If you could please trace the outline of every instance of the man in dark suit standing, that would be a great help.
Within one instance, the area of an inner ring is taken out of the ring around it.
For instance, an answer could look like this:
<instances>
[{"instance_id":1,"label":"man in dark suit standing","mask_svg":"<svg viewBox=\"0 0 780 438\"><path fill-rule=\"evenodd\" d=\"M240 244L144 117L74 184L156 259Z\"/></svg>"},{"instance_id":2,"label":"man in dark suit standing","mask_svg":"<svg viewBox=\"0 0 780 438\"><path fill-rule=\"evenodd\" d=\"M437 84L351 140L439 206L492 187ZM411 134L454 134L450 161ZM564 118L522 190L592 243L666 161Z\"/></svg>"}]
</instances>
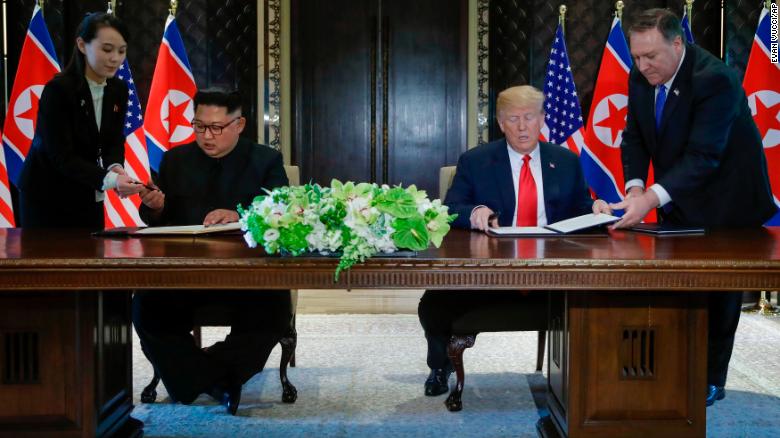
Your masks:
<instances>
[{"instance_id":1,"label":"man in dark suit standing","mask_svg":"<svg viewBox=\"0 0 780 438\"><path fill-rule=\"evenodd\" d=\"M144 351L174 400L189 404L202 393L210 394L227 405L228 412L235 414L240 399L241 385L262 369L272 349L289 329L292 315L290 291L195 291L185 294L167 291L141 291L133 296L133 321ZM236 209L237 204L248 205L264 189L271 189L288 184L280 152L239 137L245 125L238 93L210 89L197 92L194 99L195 117L192 123L196 136L195 142L177 147L165 153L161 161L156 190L144 190L141 194L143 204L140 211L142 218L151 225L171 225L214 224L235 222L240 218ZM231 331L226 339L205 349L198 348L189 332L193 329L193 315L196 310L218 306L229 314L232 322Z\"/></svg>"},{"instance_id":2,"label":"man in dark suit standing","mask_svg":"<svg viewBox=\"0 0 780 438\"><path fill-rule=\"evenodd\" d=\"M658 207L660 220L669 224L712 227L758 227L769 219L777 209L772 198L760 134L752 118L745 93L736 74L721 61L698 46L685 43L679 18L667 9L650 9L639 14L630 29L630 46L635 65L630 73L627 124L621 145L627 196L623 202L611 206L615 209L625 209L625 214L615 228L629 227L637 223L652 209ZM727 371L740 311L741 293L714 292L709 295L708 382L707 406L723 398ZM650 162L654 168L656 183L644 190Z\"/></svg>"},{"instance_id":3,"label":"man in dark suit standing","mask_svg":"<svg viewBox=\"0 0 780 438\"><path fill-rule=\"evenodd\" d=\"M577 156L566 148L537 140L544 123L543 93L531 86L517 86L502 91L498 96L496 113L499 125L506 138L466 151L459 159L452 185L447 194L445 201L451 212L459 214L452 226L485 231L492 226L542 226L590 212L612 212L605 201L591 199ZM466 313L486 305L500 303L507 306L521 306L532 305L531 301L538 301L539 296L522 294L516 291L426 291L420 302L418 313L428 344L427 364L431 370L425 385L425 395L440 395L448 390L448 378L452 371L447 352L452 322Z\"/></svg>"}]
</instances>

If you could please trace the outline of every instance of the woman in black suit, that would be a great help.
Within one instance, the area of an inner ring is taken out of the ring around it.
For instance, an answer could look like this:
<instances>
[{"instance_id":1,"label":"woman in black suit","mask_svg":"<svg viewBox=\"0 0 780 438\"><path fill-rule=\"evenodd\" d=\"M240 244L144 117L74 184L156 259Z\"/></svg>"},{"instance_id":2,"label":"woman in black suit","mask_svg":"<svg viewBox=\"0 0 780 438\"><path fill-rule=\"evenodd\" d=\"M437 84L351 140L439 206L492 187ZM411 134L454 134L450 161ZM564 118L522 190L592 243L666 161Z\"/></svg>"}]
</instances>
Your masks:
<instances>
[{"instance_id":1,"label":"woman in black suit","mask_svg":"<svg viewBox=\"0 0 780 438\"><path fill-rule=\"evenodd\" d=\"M107 190L117 190L122 197L139 192L144 187L126 175L124 169L124 143L123 126L128 96L126 85L114 76L124 61L127 48L127 32L125 26L113 15L102 13L91 13L86 16L79 26L73 55L65 70L47 83L40 98L36 130L20 179L21 227L77 227L99 229L104 227L103 199Z\"/></svg>"}]
</instances>

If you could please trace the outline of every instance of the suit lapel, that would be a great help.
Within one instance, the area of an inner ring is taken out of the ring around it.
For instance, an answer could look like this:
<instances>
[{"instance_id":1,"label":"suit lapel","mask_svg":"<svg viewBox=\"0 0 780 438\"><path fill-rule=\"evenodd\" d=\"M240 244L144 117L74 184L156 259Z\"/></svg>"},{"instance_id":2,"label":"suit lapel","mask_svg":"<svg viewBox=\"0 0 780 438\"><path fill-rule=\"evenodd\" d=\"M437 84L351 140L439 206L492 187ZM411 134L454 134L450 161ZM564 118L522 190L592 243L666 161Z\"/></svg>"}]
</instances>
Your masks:
<instances>
[{"instance_id":1,"label":"suit lapel","mask_svg":"<svg viewBox=\"0 0 780 438\"><path fill-rule=\"evenodd\" d=\"M83 117L85 118L85 125L89 131L91 138L98 138L99 133L95 118L95 112L91 93L88 85L85 79L80 88L77 96L79 107Z\"/></svg>"},{"instance_id":2,"label":"suit lapel","mask_svg":"<svg viewBox=\"0 0 780 438\"><path fill-rule=\"evenodd\" d=\"M663 111L660 129L658 135L659 140L666 130L668 122L674 112L676 107L680 101L680 95L689 89L687 85L687 78L691 77L689 72L693 63L693 52L692 47L687 47L685 53L683 62L667 95L667 99Z\"/></svg>"},{"instance_id":3,"label":"suit lapel","mask_svg":"<svg viewBox=\"0 0 780 438\"><path fill-rule=\"evenodd\" d=\"M118 116L121 124L124 119L124 114L116 114L121 111L123 106L120 100L119 90L116 86L112 86L110 80L104 89L102 114L100 131L101 139L106 141L102 142L107 145L110 141L110 136L113 135L111 126L116 123Z\"/></svg>"},{"instance_id":4,"label":"suit lapel","mask_svg":"<svg viewBox=\"0 0 780 438\"><path fill-rule=\"evenodd\" d=\"M547 147L560 147L544 144L540 142L539 146L540 152L540 159L542 178L544 203L545 205L545 212L548 219L558 217L551 203L552 200L560 196L560 188L558 184L558 178L556 174L558 171L558 164L550 160Z\"/></svg>"},{"instance_id":5,"label":"suit lapel","mask_svg":"<svg viewBox=\"0 0 780 438\"><path fill-rule=\"evenodd\" d=\"M657 139L656 137L657 133L655 127L655 112L654 108L655 98L655 88L644 82L638 91L638 96L640 99L638 107L639 111L638 124L639 129L645 132L644 137L650 140L648 146L651 151L655 149Z\"/></svg>"},{"instance_id":6,"label":"suit lapel","mask_svg":"<svg viewBox=\"0 0 780 438\"><path fill-rule=\"evenodd\" d=\"M499 146L493 154L491 166L487 171L493 171L497 188L498 188L501 204L501 214L499 219L502 226L510 226L516 203L514 183L507 148L507 144L504 140Z\"/></svg>"}]
</instances>

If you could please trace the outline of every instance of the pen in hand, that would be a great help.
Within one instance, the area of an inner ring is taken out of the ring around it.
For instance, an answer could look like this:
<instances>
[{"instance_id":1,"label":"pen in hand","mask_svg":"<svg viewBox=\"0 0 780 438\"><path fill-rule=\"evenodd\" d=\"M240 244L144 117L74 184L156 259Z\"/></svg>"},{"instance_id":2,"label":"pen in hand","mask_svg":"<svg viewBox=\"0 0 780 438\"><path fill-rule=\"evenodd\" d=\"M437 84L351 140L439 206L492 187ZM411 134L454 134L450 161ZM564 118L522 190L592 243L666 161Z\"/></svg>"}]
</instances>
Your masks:
<instances>
[{"instance_id":1,"label":"pen in hand","mask_svg":"<svg viewBox=\"0 0 780 438\"><path fill-rule=\"evenodd\" d=\"M147 189L151 191L159 191L159 188L151 186L142 182L138 181L131 181L132 184L138 184L142 185Z\"/></svg>"}]
</instances>

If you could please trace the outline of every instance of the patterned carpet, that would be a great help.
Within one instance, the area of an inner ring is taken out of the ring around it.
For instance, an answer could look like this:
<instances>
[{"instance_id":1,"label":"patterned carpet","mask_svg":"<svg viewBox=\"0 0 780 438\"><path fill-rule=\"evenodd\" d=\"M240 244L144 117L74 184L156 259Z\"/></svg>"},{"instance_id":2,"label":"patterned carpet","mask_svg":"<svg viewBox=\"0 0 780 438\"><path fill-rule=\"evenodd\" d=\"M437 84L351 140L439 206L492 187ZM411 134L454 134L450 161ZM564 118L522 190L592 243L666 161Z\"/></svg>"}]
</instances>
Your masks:
<instances>
[{"instance_id":1,"label":"patterned carpet","mask_svg":"<svg viewBox=\"0 0 780 438\"><path fill-rule=\"evenodd\" d=\"M281 388L278 378L279 347L274 350L265 371L256 376L245 386L237 418L227 415L222 407L203 396L191 407L169 403L162 383L158 389L158 404L140 404L140 392L150 379L151 371L135 339L134 368L135 417L144 421L146 437L355 437L370 436L374 438L420 436L536 437L534 424L544 411L537 408L533 395L544 388L544 376L534 373L536 334L529 332L481 334L474 348L467 350L464 361L467 369L463 412L449 413L442 404L446 396L426 397L421 392L426 373L424 340L415 315L298 315L298 368L290 369L289 378L298 390L298 402L290 405L281 403ZM708 410L707 437L780 437L780 320L743 314L727 387L727 398ZM204 329L204 346L225 336L226 328Z\"/></svg>"}]
</instances>

